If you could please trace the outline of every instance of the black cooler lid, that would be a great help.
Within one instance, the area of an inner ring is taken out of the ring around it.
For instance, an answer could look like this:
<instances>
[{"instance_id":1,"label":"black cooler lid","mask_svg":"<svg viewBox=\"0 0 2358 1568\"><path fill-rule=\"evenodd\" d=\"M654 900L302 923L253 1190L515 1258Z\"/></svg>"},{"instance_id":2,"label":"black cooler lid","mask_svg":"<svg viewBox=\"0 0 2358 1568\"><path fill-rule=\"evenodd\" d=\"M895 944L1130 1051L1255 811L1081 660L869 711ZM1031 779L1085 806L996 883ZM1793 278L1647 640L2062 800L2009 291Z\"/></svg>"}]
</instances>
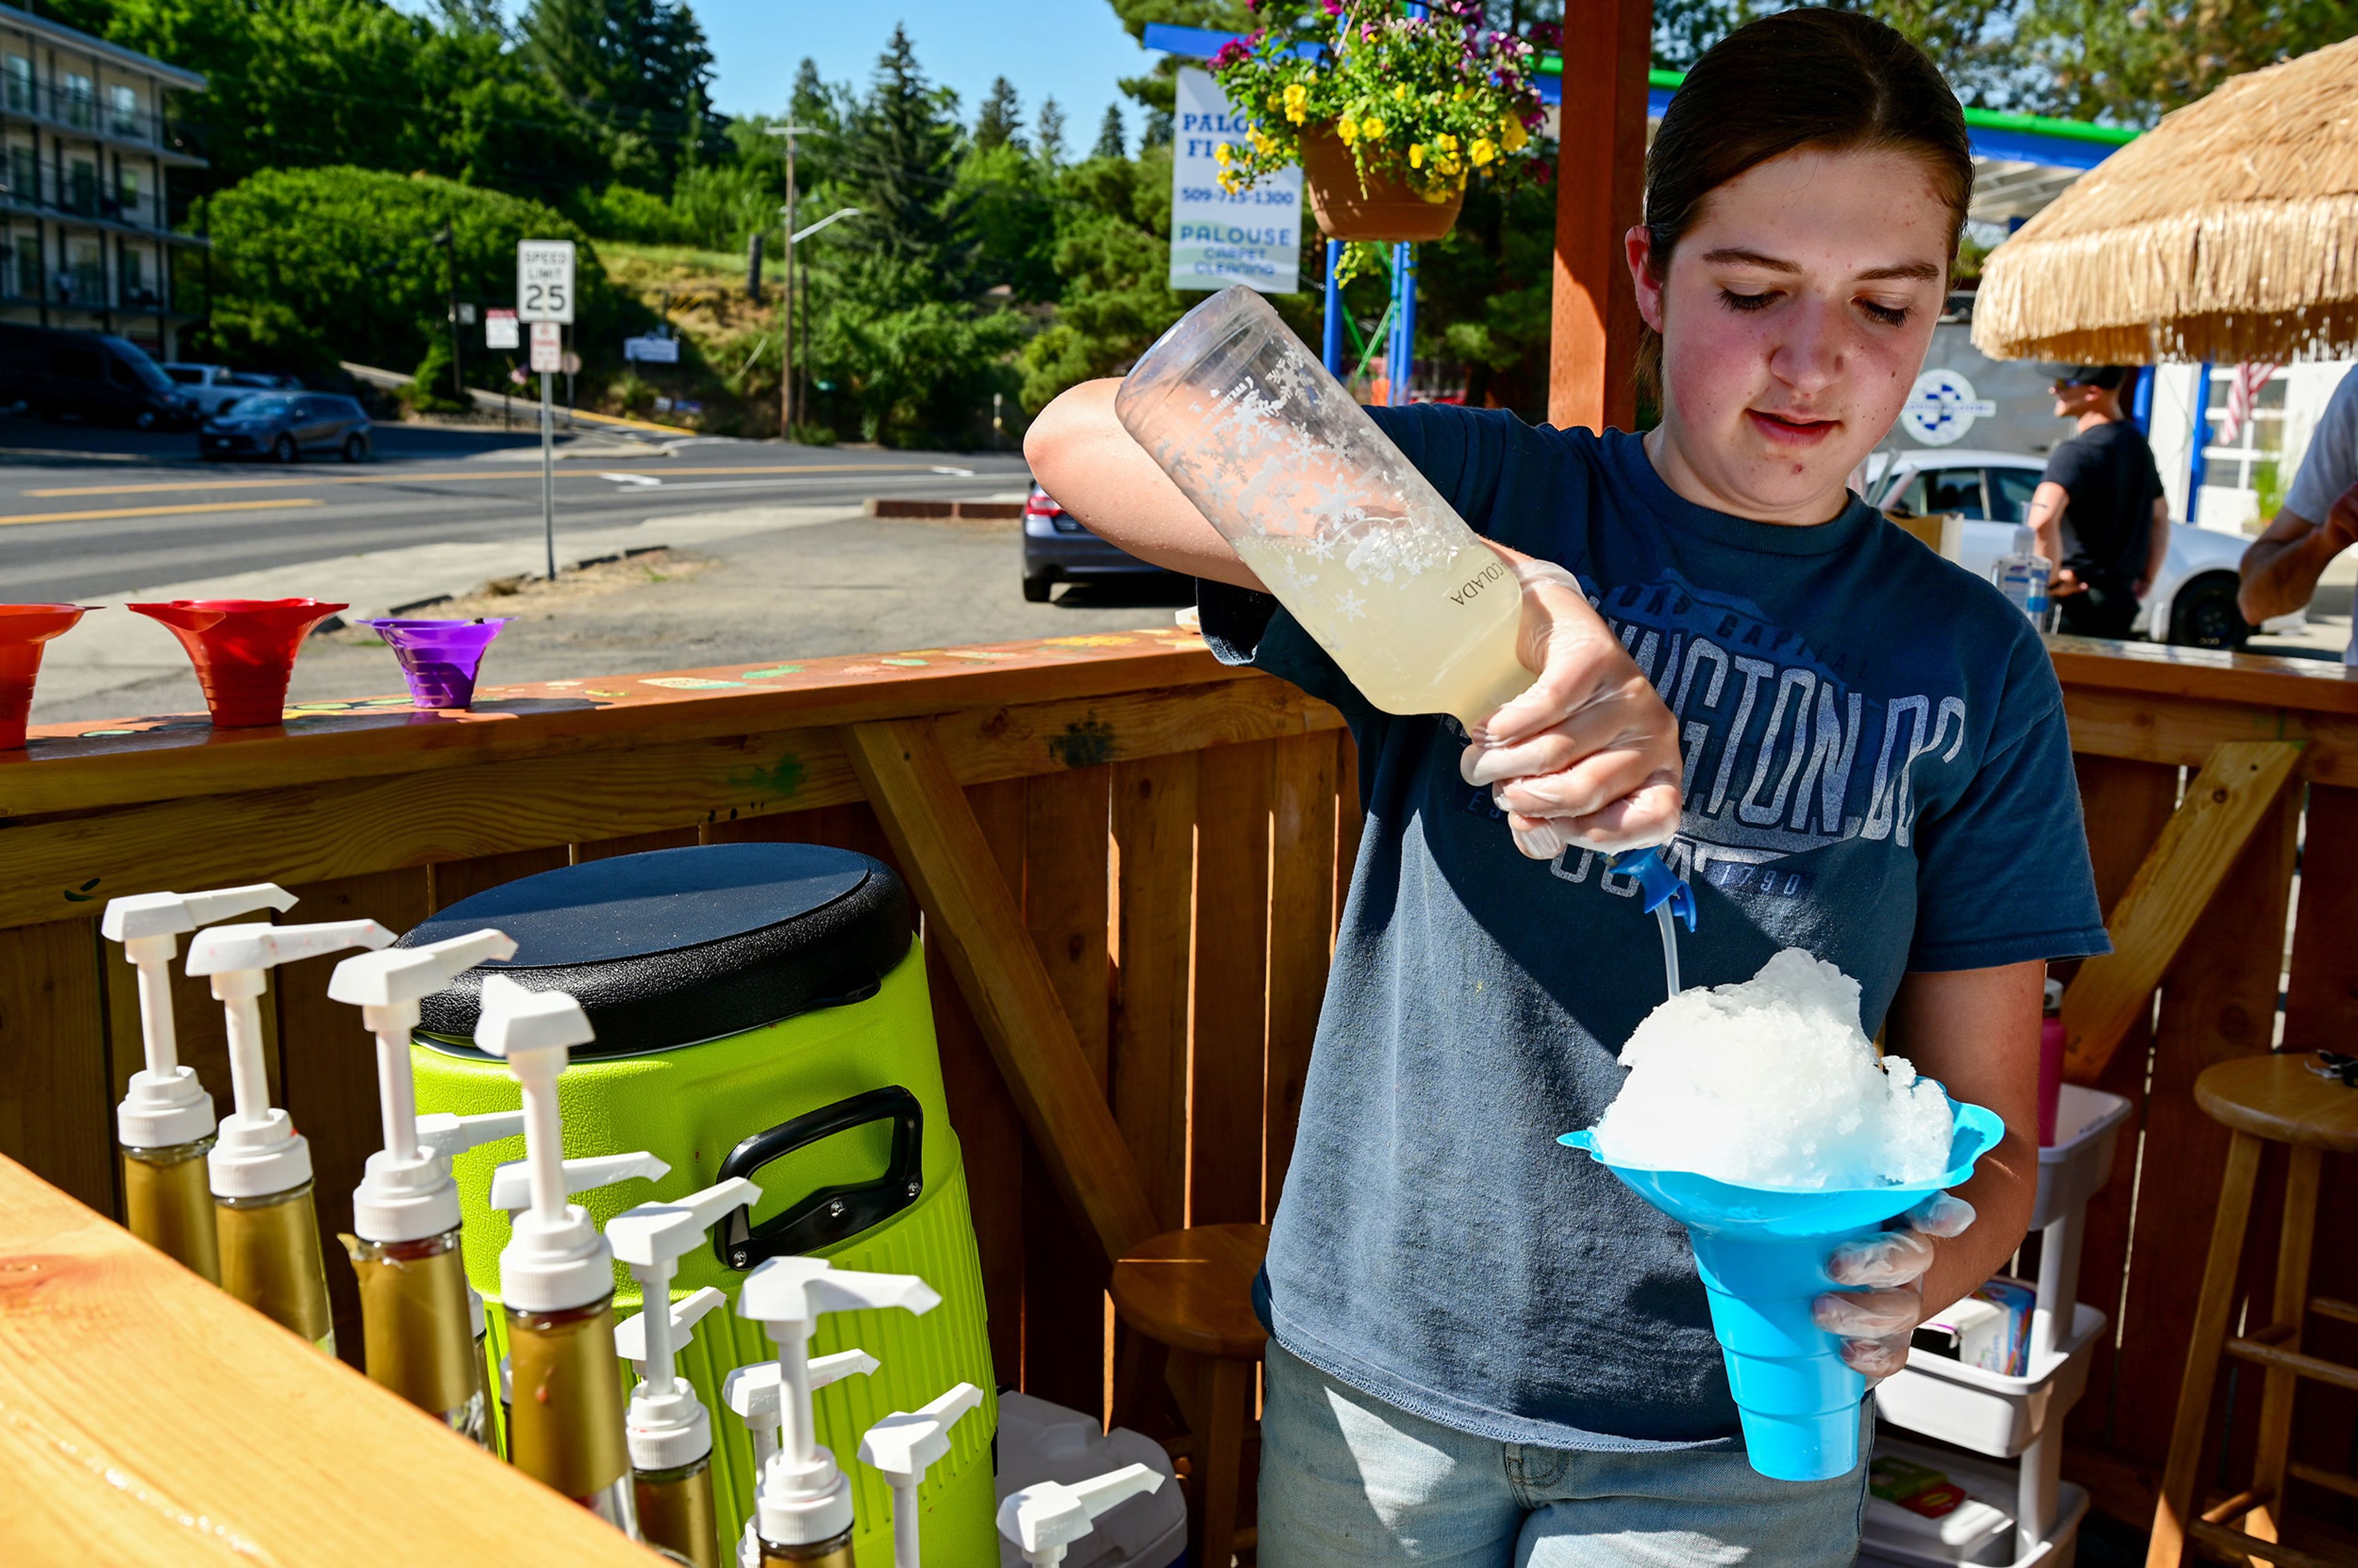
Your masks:
<instances>
[{"instance_id":1,"label":"black cooler lid","mask_svg":"<svg viewBox=\"0 0 2358 1568\"><path fill-rule=\"evenodd\" d=\"M445 908L402 937L397 946L421 946L493 925L519 945L514 960L473 968L421 1003L421 1027L432 1034L472 1040L484 974L504 972L533 990L562 989L579 999L598 1033L596 1042L574 1050L577 1058L632 1055L741 1033L814 1009L865 998L907 954L912 931L905 888L889 866L854 851L806 844L751 843L691 847L615 857L555 870L498 886Z\"/></svg>"}]
</instances>

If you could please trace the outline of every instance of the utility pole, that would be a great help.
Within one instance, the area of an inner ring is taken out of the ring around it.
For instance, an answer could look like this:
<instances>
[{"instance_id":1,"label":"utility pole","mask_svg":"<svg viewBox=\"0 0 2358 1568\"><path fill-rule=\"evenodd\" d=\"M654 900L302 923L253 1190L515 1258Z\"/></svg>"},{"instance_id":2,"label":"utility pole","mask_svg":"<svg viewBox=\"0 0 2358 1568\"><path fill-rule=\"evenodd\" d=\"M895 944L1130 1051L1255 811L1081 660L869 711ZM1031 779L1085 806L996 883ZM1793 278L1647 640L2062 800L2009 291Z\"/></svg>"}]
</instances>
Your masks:
<instances>
[{"instance_id":1,"label":"utility pole","mask_svg":"<svg viewBox=\"0 0 2358 1568\"><path fill-rule=\"evenodd\" d=\"M446 251L446 314L451 336L454 397L464 411L470 404L464 390L460 361L462 338L456 297L455 261L455 239L450 221L446 218L436 242Z\"/></svg>"},{"instance_id":2,"label":"utility pole","mask_svg":"<svg viewBox=\"0 0 2358 1568\"><path fill-rule=\"evenodd\" d=\"M817 128L791 124L768 127L769 134L784 137L784 203L782 222L785 239L782 259L781 406L781 437L791 440L796 407L794 384L795 356L795 254L793 233L798 195L795 169L796 137L803 134L817 134Z\"/></svg>"}]
</instances>

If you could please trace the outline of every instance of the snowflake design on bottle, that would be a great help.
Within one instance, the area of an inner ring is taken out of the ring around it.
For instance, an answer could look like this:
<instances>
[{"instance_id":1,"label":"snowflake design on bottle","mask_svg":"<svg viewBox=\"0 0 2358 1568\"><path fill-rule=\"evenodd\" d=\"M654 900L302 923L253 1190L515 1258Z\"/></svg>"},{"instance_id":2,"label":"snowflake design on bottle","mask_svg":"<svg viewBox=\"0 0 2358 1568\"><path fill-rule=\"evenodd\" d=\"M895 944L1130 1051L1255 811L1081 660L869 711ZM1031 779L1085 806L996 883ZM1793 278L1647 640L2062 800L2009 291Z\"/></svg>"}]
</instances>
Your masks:
<instances>
[{"instance_id":1,"label":"snowflake design on bottle","mask_svg":"<svg viewBox=\"0 0 2358 1568\"><path fill-rule=\"evenodd\" d=\"M1336 597L1335 603L1336 613L1346 619L1354 621L1364 618L1367 611L1367 603L1355 593L1347 589Z\"/></svg>"}]
</instances>

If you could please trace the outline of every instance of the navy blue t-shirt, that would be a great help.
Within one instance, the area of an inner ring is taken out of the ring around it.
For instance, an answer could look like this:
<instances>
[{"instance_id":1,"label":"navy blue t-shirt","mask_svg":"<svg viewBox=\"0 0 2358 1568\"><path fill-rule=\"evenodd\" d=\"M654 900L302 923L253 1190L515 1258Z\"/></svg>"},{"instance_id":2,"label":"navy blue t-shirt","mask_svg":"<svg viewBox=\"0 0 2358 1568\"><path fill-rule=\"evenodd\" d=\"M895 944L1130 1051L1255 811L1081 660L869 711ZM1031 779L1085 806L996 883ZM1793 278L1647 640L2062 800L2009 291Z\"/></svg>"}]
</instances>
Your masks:
<instances>
[{"instance_id":1,"label":"navy blue t-shirt","mask_svg":"<svg viewBox=\"0 0 2358 1568\"><path fill-rule=\"evenodd\" d=\"M1266 1267L1271 1326L1282 1345L1329 1375L1402 1408L1478 1437L1563 1448L1636 1448L1725 1440L1737 1422L1684 1232L1555 1136L1594 1123L1620 1087L1619 1046L1664 994L1659 935L1629 881L1580 849L1542 863L1520 856L1487 791L1460 782L1455 721L1378 712L1273 599L1207 582L1199 597L1205 633L1220 655L1278 674L1343 709L1358 741L1365 823ZM1779 526L1719 514L1678 498L1654 472L1638 437L1531 427L1509 415L1427 406L1370 412L1476 531L1572 569L1680 721L1685 813L1669 860L1695 884L1701 930L1681 939L1686 985L1748 979L1777 949L1800 946L1859 980L1872 1034L1906 971L1965 969L2105 952L2057 679L2031 624L1997 593L1858 503L1819 527Z\"/></svg>"}]
</instances>

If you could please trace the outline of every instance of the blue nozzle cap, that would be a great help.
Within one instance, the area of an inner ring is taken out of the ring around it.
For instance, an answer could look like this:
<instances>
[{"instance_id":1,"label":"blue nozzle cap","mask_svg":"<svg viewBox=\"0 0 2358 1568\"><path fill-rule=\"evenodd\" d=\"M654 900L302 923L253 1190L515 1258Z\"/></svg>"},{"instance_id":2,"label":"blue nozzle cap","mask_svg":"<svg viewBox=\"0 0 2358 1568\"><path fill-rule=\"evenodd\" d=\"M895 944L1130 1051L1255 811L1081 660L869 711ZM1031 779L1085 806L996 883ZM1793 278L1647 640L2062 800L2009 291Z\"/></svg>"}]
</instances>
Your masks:
<instances>
[{"instance_id":1,"label":"blue nozzle cap","mask_svg":"<svg viewBox=\"0 0 2358 1568\"><path fill-rule=\"evenodd\" d=\"M1650 848L1616 856L1610 865L1611 871L1634 877L1640 885L1644 911L1650 914L1667 902L1674 917L1681 919L1691 933L1696 929L1698 911L1691 884L1681 879L1663 863L1657 849Z\"/></svg>"}]
</instances>

